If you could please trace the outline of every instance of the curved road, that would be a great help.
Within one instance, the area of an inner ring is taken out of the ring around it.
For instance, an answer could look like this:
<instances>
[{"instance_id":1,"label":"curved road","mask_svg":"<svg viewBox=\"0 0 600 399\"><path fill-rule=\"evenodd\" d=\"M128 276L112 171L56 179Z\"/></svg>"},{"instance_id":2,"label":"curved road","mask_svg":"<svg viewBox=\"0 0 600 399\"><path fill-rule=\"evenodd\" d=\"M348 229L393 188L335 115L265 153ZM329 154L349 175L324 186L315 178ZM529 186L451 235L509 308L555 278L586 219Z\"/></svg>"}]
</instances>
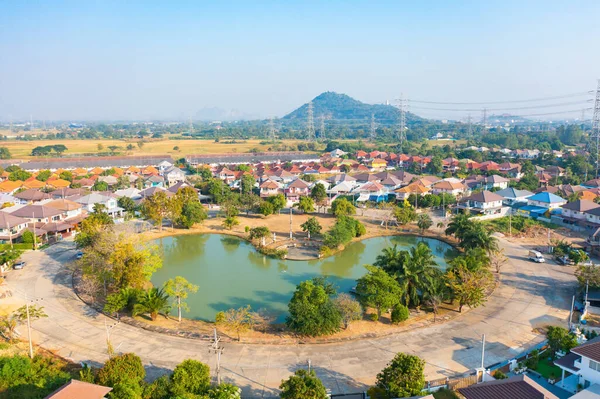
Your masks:
<instances>
[{"instance_id":1,"label":"curved road","mask_svg":"<svg viewBox=\"0 0 600 399\"><path fill-rule=\"evenodd\" d=\"M499 240L509 259L502 272L502 282L485 306L475 309L448 322L428 325L389 337L353 341L336 344L279 346L226 343L221 365L223 379L232 381L243 389L244 397L276 397L279 383L298 368L305 368L309 358L318 375L333 393L345 393L363 391L366 385L373 383L376 375L398 351L419 355L426 360L426 378L431 379L465 373L481 364L481 334L486 333L486 366L505 360L542 341L543 337L535 332L534 328L550 324L564 324L567 318L575 283L571 268L549 264L537 264L525 260L527 250L505 240ZM100 364L107 360L106 345L105 320L111 321L79 301L71 289L71 275L63 264L73 259L75 253L73 243L63 242L42 251L26 253L23 258L27 263L26 269L9 272L6 280L15 300L39 298L49 317L33 322L35 342L69 359ZM215 368L215 356L209 353L208 343L161 335L120 323L111 330L111 340L117 352L135 352L147 365L149 376L160 375L186 358L198 359Z\"/></svg>"}]
</instances>

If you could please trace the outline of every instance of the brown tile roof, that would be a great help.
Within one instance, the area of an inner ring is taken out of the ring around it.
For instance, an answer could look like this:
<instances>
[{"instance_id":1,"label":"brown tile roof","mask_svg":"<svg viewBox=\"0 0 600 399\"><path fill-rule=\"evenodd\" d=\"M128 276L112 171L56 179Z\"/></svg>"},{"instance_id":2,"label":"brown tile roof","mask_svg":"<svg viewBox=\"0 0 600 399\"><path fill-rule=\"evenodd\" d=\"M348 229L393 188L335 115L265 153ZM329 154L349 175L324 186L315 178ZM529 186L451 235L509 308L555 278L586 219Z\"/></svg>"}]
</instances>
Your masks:
<instances>
[{"instance_id":1,"label":"brown tile roof","mask_svg":"<svg viewBox=\"0 0 600 399\"><path fill-rule=\"evenodd\" d=\"M581 345L572 349L571 352L583 356L581 357L586 357L597 362L600 362L600 337L592 339Z\"/></svg>"},{"instance_id":2,"label":"brown tile roof","mask_svg":"<svg viewBox=\"0 0 600 399\"><path fill-rule=\"evenodd\" d=\"M112 389L112 388L80 381L76 380L72 380L57 390L46 397L45 399L103 399Z\"/></svg>"},{"instance_id":3,"label":"brown tile roof","mask_svg":"<svg viewBox=\"0 0 600 399\"><path fill-rule=\"evenodd\" d=\"M458 389L460 393L467 399L555 399L559 398L525 375L519 375L511 378L482 383L465 388Z\"/></svg>"},{"instance_id":4,"label":"brown tile roof","mask_svg":"<svg viewBox=\"0 0 600 399\"><path fill-rule=\"evenodd\" d=\"M580 212L585 212L590 210L596 208L600 207L600 205L597 204L592 201L586 200L581 200L581 199L576 201L568 203L562 206L561 207L561 208Z\"/></svg>"},{"instance_id":5,"label":"brown tile roof","mask_svg":"<svg viewBox=\"0 0 600 399\"><path fill-rule=\"evenodd\" d=\"M484 191L477 193L474 194L468 197L462 199L461 202L465 202L470 200L485 203L493 202L498 201L503 201L504 199L505 198L495 193L485 190Z\"/></svg>"}]
</instances>

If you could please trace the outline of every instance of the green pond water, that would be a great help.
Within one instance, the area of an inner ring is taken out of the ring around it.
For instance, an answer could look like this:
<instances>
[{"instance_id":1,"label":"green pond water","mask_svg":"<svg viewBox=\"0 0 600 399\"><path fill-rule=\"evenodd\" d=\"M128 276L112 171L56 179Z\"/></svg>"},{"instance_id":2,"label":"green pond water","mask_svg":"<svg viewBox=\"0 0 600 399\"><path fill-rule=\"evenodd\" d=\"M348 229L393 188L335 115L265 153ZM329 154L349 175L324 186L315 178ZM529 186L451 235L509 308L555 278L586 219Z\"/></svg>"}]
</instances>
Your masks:
<instances>
[{"instance_id":1,"label":"green pond water","mask_svg":"<svg viewBox=\"0 0 600 399\"><path fill-rule=\"evenodd\" d=\"M163 256L163 267L152 276L152 283L156 286L161 286L167 280L176 276L183 276L190 282L199 286L198 292L189 295L187 302L191 311L184 313L185 317L206 320L214 320L215 314L219 311L250 305L253 310L265 309L280 321L284 321L287 311L287 305L297 284L317 276L327 276L336 286L339 292L349 292L356 284L356 279L367 273L363 265L373 263L382 249L397 244L399 249L407 249L422 241L430 247L440 268L446 268L446 262L456 254L450 245L436 239L409 236L377 237L350 244L339 254L319 260L303 261L279 260L262 255L249 243L236 237L214 234L199 234L168 237L155 240Z\"/></svg>"}]
</instances>

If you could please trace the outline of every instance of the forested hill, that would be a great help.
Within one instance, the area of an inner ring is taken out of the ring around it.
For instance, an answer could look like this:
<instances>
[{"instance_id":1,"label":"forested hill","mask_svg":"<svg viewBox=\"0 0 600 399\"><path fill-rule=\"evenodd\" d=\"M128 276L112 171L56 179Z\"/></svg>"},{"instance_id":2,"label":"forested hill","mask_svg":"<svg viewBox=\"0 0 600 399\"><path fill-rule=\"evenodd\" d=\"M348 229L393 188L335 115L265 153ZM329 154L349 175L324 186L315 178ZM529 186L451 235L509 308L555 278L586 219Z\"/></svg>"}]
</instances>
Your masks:
<instances>
[{"instance_id":1,"label":"forested hill","mask_svg":"<svg viewBox=\"0 0 600 399\"><path fill-rule=\"evenodd\" d=\"M313 105L315 124L321 115L325 115L328 119L332 119L340 121L346 120L351 121L370 121L373 114L377 124L394 124L399 122L400 112L396 107L390 105L376 104L367 104L354 99L347 95L333 92L324 92L312 100ZM283 119L294 121L306 121L307 116L308 104L305 104L283 117ZM419 121L423 119L407 111L407 124Z\"/></svg>"}]
</instances>

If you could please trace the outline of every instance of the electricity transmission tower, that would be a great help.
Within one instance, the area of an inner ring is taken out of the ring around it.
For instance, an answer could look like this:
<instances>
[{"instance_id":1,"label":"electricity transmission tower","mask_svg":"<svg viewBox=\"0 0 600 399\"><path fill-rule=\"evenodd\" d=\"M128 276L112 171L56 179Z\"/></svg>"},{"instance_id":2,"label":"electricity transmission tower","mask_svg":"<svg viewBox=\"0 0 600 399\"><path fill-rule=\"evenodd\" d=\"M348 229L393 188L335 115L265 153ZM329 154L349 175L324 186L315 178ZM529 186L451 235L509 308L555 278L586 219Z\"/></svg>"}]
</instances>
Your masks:
<instances>
[{"instance_id":1,"label":"electricity transmission tower","mask_svg":"<svg viewBox=\"0 0 600 399\"><path fill-rule=\"evenodd\" d=\"M595 139L596 149L596 178L598 178L598 174L600 165L600 80L599 78L597 87L593 111L592 123L592 127L591 138Z\"/></svg>"},{"instance_id":2,"label":"electricity transmission tower","mask_svg":"<svg viewBox=\"0 0 600 399\"><path fill-rule=\"evenodd\" d=\"M376 142L376 126L375 117L373 113L371 117L370 136L370 141L374 142L375 140Z\"/></svg>"},{"instance_id":3,"label":"electricity transmission tower","mask_svg":"<svg viewBox=\"0 0 600 399\"><path fill-rule=\"evenodd\" d=\"M405 139L406 121L406 102L402 94L399 100L400 117L399 124L398 143L399 141L399 152L402 153L402 150Z\"/></svg>"},{"instance_id":4,"label":"electricity transmission tower","mask_svg":"<svg viewBox=\"0 0 600 399\"><path fill-rule=\"evenodd\" d=\"M483 131L484 133L487 132L487 108L483 108L482 113L482 119Z\"/></svg>"},{"instance_id":5,"label":"electricity transmission tower","mask_svg":"<svg viewBox=\"0 0 600 399\"><path fill-rule=\"evenodd\" d=\"M473 132L472 131L472 119L470 114L468 114L467 121L467 137L470 138L471 138Z\"/></svg>"},{"instance_id":6,"label":"electricity transmission tower","mask_svg":"<svg viewBox=\"0 0 600 399\"><path fill-rule=\"evenodd\" d=\"M275 142L275 132L276 134L274 122L273 117L269 118L269 139L273 142Z\"/></svg>"},{"instance_id":7,"label":"electricity transmission tower","mask_svg":"<svg viewBox=\"0 0 600 399\"><path fill-rule=\"evenodd\" d=\"M320 117L320 139L321 141L325 141L326 137L325 123L325 119L326 119L324 114L323 113Z\"/></svg>"},{"instance_id":8,"label":"electricity transmission tower","mask_svg":"<svg viewBox=\"0 0 600 399\"><path fill-rule=\"evenodd\" d=\"M307 140L310 141L314 141L315 137L314 118L313 106L312 101L308 103L307 118Z\"/></svg>"},{"instance_id":9,"label":"electricity transmission tower","mask_svg":"<svg viewBox=\"0 0 600 399\"><path fill-rule=\"evenodd\" d=\"M192 124L192 119L190 116L189 121L189 126L190 134L193 134L194 130L193 123Z\"/></svg>"}]
</instances>

